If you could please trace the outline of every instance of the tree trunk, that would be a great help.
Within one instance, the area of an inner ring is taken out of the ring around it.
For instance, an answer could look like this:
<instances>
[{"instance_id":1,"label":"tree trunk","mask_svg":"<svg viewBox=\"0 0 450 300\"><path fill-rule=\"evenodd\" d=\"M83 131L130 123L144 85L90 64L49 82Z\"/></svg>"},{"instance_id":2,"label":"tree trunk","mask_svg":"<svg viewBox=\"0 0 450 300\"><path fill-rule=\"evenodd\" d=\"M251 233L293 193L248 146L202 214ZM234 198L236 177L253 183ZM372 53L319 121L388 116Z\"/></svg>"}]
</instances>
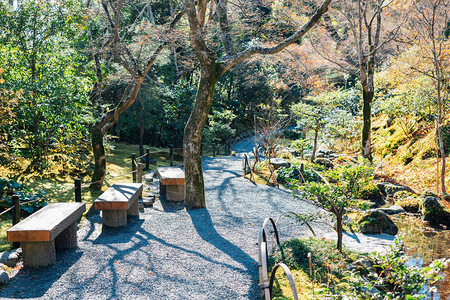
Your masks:
<instances>
[{"instance_id":1,"label":"tree trunk","mask_svg":"<svg viewBox=\"0 0 450 300\"><path fill-rule=\"evenodd\" d=\"M342 247L343 233L342 220L343 222L342 215L336 215L336 223L337 241L337 248L341 253L342 251Z\"/></svg>"},{"instance_id":2,"label":"tree trunk","mask_svg":"<svg viewBox=\"0 0 450 300\"><path fill-rule=\"evenodd\" d=\"M311 162L314 162L316 154L318 141L319 127L319 121L317 121L316 124L314 139L313 145L313 149L311 157Z\"/></svg>"},{"instance_id":3,"label":"tree trunk","mask_svg":"<svg viewBox=\"0 0 450 300\"><path fill-rule=\"evenodd\" d=\"M103 143L103 135L100 129L95 123L91 129L91 138L94 157L94 164L95 162L94 171L91 181L90 189L99 190L101 189L105 175L106 171L106 162L105 151Z\"/></svg>"},{"instance_id":4,"label":"tree trunk","mask_svg":"<svg viewBox=\"0 0 450 300\"><path fill-rule=\"evenodd\" d=\"M362 156L372 162L371 145L371 106L374 95L374 91L369 91L363 88L363 118L362 141Z\"/></svg>"},{"instance_id":5,"label":"tree trunk","mask_svg":"<svg viewBox=\"0 0 450 300\"><path fill-rule=\"evenodd\" d=\"M139 111L140 127L139 140L139 144L140 156L144 155L144 146L143 148L144 140L144 123L143 108L141 96L139 91L138 100L139 98Z\"/></svg>"},{"instance_id":6,"label":"tree trunk","mask_svg":"<svg viewBox=\"0 0 450 300\"><path fill-rule=\"evenodd\" d=\"M193 109L184 131L184 136L183 145L184 151L185 185L185 206L188 208L200 208L205 207L205 202L204 183L201 162L201 142L203 129L207 121L209 111L211 106L214 90L217 80L215 57L211 57L206 64L206 61L201 69L201 76Z\"/></svg>"}]
</instances>

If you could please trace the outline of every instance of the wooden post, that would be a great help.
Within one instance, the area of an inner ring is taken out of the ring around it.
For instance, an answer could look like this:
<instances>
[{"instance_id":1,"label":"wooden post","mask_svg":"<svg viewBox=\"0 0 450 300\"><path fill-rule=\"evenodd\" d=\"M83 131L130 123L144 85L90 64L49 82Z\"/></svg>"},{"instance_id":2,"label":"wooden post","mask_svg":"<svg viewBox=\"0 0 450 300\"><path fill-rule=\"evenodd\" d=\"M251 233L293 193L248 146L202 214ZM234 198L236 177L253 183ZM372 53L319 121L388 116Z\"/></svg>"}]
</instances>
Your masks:
<instances>
[{"instance_id":1,"label":"wooden post","mask_svg":"<svg viewBox=\"0 0 450 300\"><path fill-rule=\"evenodd\" d=\"M13 194L15 195L12 195L12 200L14 204L13 215L13 221L12 219L13 225L14 225L20 222L20 199L18 195L17 194Z\"/></svg>"},{"instance_id":2,"label":"wooden post","mask_svg":"<svg viewBox=\"0 0 450 300\"><path fill-rule=\"evenodd\" d=\"M74 180L75 184L75 202L82 202L81 195L81 181L80 179L76 179Z\"/></svg>"},{"instance_id":3,"label":"wooden post","mask_svg":"<svg viewBox=\"0 0 450 300\"><path fill-rule=\"evenodd\" d=\"M309 263L310 274L310 278L312 278L312 259L311 252L308 252L308 255L307 255Z\"/></svg>"},{"instance_id":4,"label":"wooden post","mask_svg":"<svg viewBox=\"0 0 450 300\"><path fill-rule=\"evenodd\" d=\"M174 165L173 160L173 145L170 149L170 166L173 166Z\"/></svg>"},{"instance_id":5,"label":"wooden post","mask_svg":"<svg viewBox=\"0 0 450 300\"><path fill-rule=\"evenodd\" d=\"M146 170L149 170L150 157L150 153L148 147L146 150Z\"/></svg>"},{"instance_id":6,"label":"wooden post","mask_svg":"<svg viewBox=\"0 0 450 300\"><path fill-rule=\"evenodd\" d=\"M255 134L254 138L255 142L255 148L254 159L255 163L253 167L253 172L254 170L254 166L255 168L256 162L260 161L259 160L259 155L257 145L257 130L256 119L256 115L254 115L254 124Z\"/></svg>"},{"instance_id":7,"label":"wooden post","mask_svg":"<svg viewBox=\"0 0 450 300\"><path fill-rule=\"evenodd\" d=\"M305 183L306 181L304 179L304 165L302 162L300 166L301 179L301 183Z\"/></svg>"},{"instance_id":8,"label":"wooden post","mask_svg":"<svg viewBox=\"0 0 450 300\"><path fill-rule=\"evenodd\" d=\"M15 195L12 195L13 205L14 203L13 216L12 221L13 225L15 225L20 222L20 199L18 195L17 194L13 194ZM20 247L20 242L13 242L13 248L15 249Z\"/></svg>"},{"instance_id":9,"label":"wooden post","mask_svg":"<svg viewBox=\"0 0 450 300\"><path fill-rule=\"evenodd\" d=\"M142 183L142 168L143 164L142 163L138 163L137 170L137 181L138 183Z\"/></svg>"},{"instance_id":10,"label":"wooden post","mask_svg":"<svg viewBox=\"0 0 450 300\"><path fill-rule=\"evenodd\" d=\"M133 174L132 172L133 183L136 183L136 162L135 164L136 160L136 153L133 153L132 156L132 168Z\"/></svg>"}]
</instances>

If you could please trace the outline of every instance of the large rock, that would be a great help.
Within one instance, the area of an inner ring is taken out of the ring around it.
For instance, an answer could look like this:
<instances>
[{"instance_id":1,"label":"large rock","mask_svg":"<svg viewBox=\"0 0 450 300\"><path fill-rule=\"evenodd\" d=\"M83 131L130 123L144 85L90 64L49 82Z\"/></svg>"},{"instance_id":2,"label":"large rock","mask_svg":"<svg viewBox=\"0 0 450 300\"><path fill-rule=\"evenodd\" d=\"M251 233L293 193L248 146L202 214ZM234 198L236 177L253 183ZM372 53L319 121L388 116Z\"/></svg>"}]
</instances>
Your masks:
<instances>
[{"instance_id":1,"label":"large rock","mask_svg":"<svg viewBox=\"0 0 450 300\"><path fill-rule=\"evenodd\" d=\"M360 228L361 233L368 234L376 234L385 233L391 235L396 235L398 232L398 227L394 223L388 216L388 215L381 211L377 210L371 210L365 215L360 219L358 223Z\"/></svg>"},{"instance_id":2,"label":"large rock","mask_svg":"<svg viewBox=\"0 0 450 300\"><path fill-rule=\"evenodd\" d=\"M424 221L427 221L431 223L438 224L442 224L450 227L450 212L446 211L443 206L439 202L437 197L431 196L427 196L422 200L421 205L421 211Z\"/></svg>"},{"instance_id":3,"label":"large rock","mask_svg":"<svg viewBox=\"0 0 450 300\"><path fill-rule=\"evenodd\" d=\"M386 195L391 197L394 196L395 193L403 191L414 193L414 191L410 188L406 186L394 184L386 182L378 182L377 185L381 192Z\"/></svg>"},{"instance_id":4,"label":"large rock","mask_svg":"<svg viewBox=\"0 0 450 300\"><path fill-rule=\"evenodd\" d=\"M377 210L381 211L388 215L392 215L401 214L405 213L405 210L400 206L392 206L388 207L378 208Z\"/></svg>"},{"instance_id":5,"label":"large rock","mask_svg":"<svg viewBox=\"0 0 450 300\"><path fill-rule=\"evenodd\" d=\"M0 263L2 263L8 266L9 267L15 267L19 260L19 254L16 252L2 252L0 258Z\"/></svg>"},{"instance_id":6,"label":"large rock","mask_svg":"<svg viewBox=\"0 0 450 300\"><path fill-rule=\"evenodd\" d=\"M291 165L291 163L282 158L271 158L269 161L270 164L273 165L274 169L277 169L283 167L285 168L289 168Z\"/></svg>"}]
</instances>

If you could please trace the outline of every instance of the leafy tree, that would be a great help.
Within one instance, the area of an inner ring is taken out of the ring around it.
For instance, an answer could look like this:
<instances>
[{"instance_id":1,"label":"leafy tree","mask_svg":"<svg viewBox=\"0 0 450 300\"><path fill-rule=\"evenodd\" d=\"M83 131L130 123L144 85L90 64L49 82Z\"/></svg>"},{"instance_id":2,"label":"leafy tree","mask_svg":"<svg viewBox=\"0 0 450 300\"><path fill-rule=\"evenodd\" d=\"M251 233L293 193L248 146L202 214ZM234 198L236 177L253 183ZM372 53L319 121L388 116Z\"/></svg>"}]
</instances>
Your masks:
<instances>
[{"instance_id":1,"label":"leafy tree","mask_svg":"<svg viewBox=\"0 0 450 300\"><path fill-rule=\"evenodd\" d=\"M445 0L423 0L414 2L414 13L409 24L412 31L412 37L423 54L420 58L416 59L410 67L415 71L432 79L434 85L436 106L435 125L441 159L441 172L440 177L442 194L446 194L445 179L446 159L442 130L444 111L444 105L445 95L448 96L450 77L448 70L450 66L450 42L445 34L448 24L448 15L450 11L450 3Z\"/></svg>"},{"instance_id":2,"label":"leafy tree","mask_svg":"<svg viewBox=\"0 0 450 300\"><path fill-rule=\"evenodd\" d=\"M376 67L383 48L397 36L407 15L401 8L401 4L385 0L368 0L346 1L342 0L336 3L333 8L337 13L333 15L335 21L328 16L324 20L325 34L317 36L313 45L322 57L343 69L347 73L358 77L362 88L363 109L363 124L361 138L361 145L363 157L372 161L371 123L372 111L372 104L375 94L375 79ZM321 51L314 44L321 42ZM339 53L332 57L326 53Z\"/></svg>"},{"instance_id":3,"label":"leafy tree","mask_svg":"<svg viewBox=\"0 0 450 300\"><path fill-rule=\"evenodd\" d=\"M229 149L231 138L235 135L235 130L231 128L231 124L235 117L235 115L229 110L225 110L223 111L213 111L213 114L209 116L207 125L203 133L206 138L206 142L211 144L213 148L213 157L216 153L216 148L220 145L224 145Z\"/></svg>"},{"instance_id":4,"label":"leafy tree","mask_svg":"<svg viewBox=\"0 0 450 300\"><path fill-rule=\"evenodd\" d=\"M320 208L334 215L336 223L335 228L337 235L337 249L342 252L342 241L344 217L349 210L359 206L361 202L356 199L365 186L369 183L372 177L372 169L363 165L359 166L346 166L342 165L337 167L325 174L330 182L323 183L311 182L304 185L300 185L300 181L292 182L288 187L295 191L299 191L298 197L304 197Z\"/></svg>"},{"instance_id":5,"label":"leafy tree","mask_svg":"<svg viewBox=\"0 0 450 300\"><path fill-rule=\"evenodd\" d=\"M106 133L117 123L119 116L131 106L138 97L142 84L150 78L149 73L157 58L163 51L172 39L170 33L184 13L184 9L180 8L177 14L167 16L163 13L156 18L149 2L140 4L136 11L134 1L119 1L115 3L103 0L101 3L103 10L96 15L97 7L87 7L86 11L93 16L89 30L89 36L98 33L90 44L90 51L94 60L97 80L92 90L92 99L97 111L97 118L90 130L95 163L91 189L100 189L106 173L106 160L103 139ZM102 93L104 88L106 75L104 66L101 62L102 57L106 63L111 60L117 63L120 71L124 72L128 85L121 96L121 100L114 106L105 109ZM104 40L103 32L109 33L108 37ZM159 36L163 41L158 40Z\"/></svg>"},{"instance_id":6,"label":"leafy tree","mask_svg":"<svg viewBox=\"0 0 450 300\"><path fill-rule=\"evenodd\" d=\"M319 131L325 127L326 123L326 116L331 108L331 104L324 101L323 97L317 96L315 97L310 97L305 99L305 102L301 102L293 105L291 109L297 119L298 124L303 127L312 127L314 130L313 146L311 158L310 159L314 162L318 144Z\"/></svg>"},{"instance_id":7,"label":"leafy tree","mask_svg":"<svg viewBox=\"0 0 450 300\"><path fill-rule=\"evenodd\" d=\"M18 142L25 145L32 158L32 167L42 167L46 165L48 155L52 152L60 152L64 154L72 154L84 140L84 125L90 121L86 107L88 103L87 90L89 83L89 78L84 69L84 59L82 54L73 50L79 38L78 30L83 23L81 19L80 3L75 0L64 0L52 2L34 0L20 1L16 9L8 5L0 10L0 18L3 24L0 28L0 64L4 68L5 89L17 94L21 94L14 111L16 117L12 125L14 129L10 133Z\"/></svg>"},{"instance_id":8,"label":"leafy tree","mask_svg":"<svg viewBox=\"0 0 450 300\"><path fill-rule=\"evenodd\" d=\"M200 79L193 110L185 128L184 137L184 163L186 175L186 184L185 205L190 208L205 207L205 198L203 176L201 164L201 141L203 129L207 121L216 84L221 76L234 66L256 54L275 54L301 39L319 20L322 15L327 9L331 0L324 1L317 11L313 14L307 23L287 38L281 41L274 46L264 46L258 43L254 36L249 37L250 42L241 46L242 52L237 48L232 37L233 29L229 12L230 6L228 0L211 1L210 16L216 16L218 21L217 26L213 26L213 18L208 18L208 0L197 1L191 0L184 0L190 31L190 44L200 65ZM221 48L216 47L216 41L211 41L209 31L217 29L219 33Z\"/></svg>"}]
</instances>

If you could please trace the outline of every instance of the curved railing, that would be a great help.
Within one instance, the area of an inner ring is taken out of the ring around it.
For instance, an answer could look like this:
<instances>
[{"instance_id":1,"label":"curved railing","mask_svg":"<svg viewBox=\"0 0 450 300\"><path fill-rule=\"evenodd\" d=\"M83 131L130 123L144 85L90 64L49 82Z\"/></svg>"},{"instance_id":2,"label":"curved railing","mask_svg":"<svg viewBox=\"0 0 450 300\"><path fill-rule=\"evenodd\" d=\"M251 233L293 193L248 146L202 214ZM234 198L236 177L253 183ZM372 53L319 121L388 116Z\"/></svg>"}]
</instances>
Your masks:
<instances>
[{"instance_id":1,"label":"curved railing","mask_svg":"<svg viewBox=\"0 0 450 300\"><path fill-rule=\"evenodd\" d=\"M296 288L293 277L288 267L283 263L279 263L275 265L271 272L270 278L269 279L268 260L269 254L267 241L268 235L269 237L267 225L271 225L273 230L272 232L275 238L276 246L280 248L280 252L282 256L282 260L284 261L284 251L282 251L277 226L277 224L282 217L288 214L296 214L292 212L288 212L278 217L277 221L270 217L265 219L259 231L258 239L259 279L259 283L261 291L260 299L270 300L272 295L273 285L274 280L276 271L280 266L284 271L288 278L293 295L294 299L298 299L297 289ZM273 239L272 242L273 245Z\"/></svg>"}]
</instances>

